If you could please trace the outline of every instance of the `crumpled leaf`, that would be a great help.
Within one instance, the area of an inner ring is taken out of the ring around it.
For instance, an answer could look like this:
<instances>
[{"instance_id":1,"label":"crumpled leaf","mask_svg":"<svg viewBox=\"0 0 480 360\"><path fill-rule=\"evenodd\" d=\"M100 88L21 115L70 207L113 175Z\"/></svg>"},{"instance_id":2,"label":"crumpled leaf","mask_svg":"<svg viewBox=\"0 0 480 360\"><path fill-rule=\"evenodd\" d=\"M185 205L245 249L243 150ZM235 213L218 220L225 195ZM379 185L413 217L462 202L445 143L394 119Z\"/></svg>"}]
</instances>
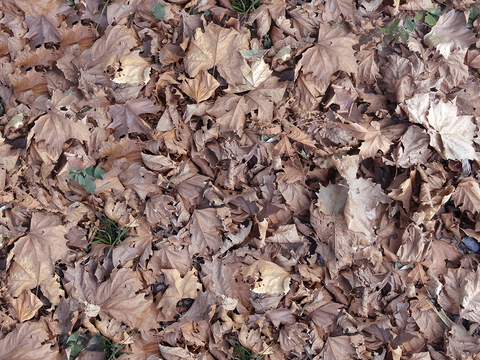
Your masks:
<instances>
[{"instance_id":1,"label":"crumpled leaf","mask_svg":"<svg viewBox=\"0 0 480 360\"><path fill-rule=\"evenodd\" d=\"M244 49L248 49L248 38L245 34L241 34L233 28L226 29L210 22L205 28L205 33L200 29L196 30L194 39L191 41L184 60L185 68L190 77L195 77L201 70L208 70L215 66L219 73L228 83L233 85L244 83L244 79L250 71L246 61L238 50Z\"/></svg>"},{"instance_id":2,"label":"crumpled leaf","mask_svg":"<svg viewBox=\"0 0 480 360\"><path fill-rule=\"evenodd\" d=\"M255 281L252 291L259 294L286 294L289 290L291 278L289 273L284 269L276 264L269 261L262 260L258 260L246 269L244 271L244 279L253 278Z\"/></svg>"},{"instance_id":3,"label":"crumpled leaf","mask_svg":"<svg viewBox=\"0 0 480 360\"><path fill-rule=\"evenodd\" d=\"M447 59L453 49L465 49L477 41L474 33L466 27L466 19L463 13L450 10L450 11L441 15L436 24L428 34L424 38L425 43L430 46L435 46L440 53Z\"/></svg>"},{"instance_id":4,"label":"crumpled leaf","mask_svg":"<svg viewBox=\"0 0 480 360\"><path fill-rule=\"evenodd\" d=\"M121 71L115 73L115 77L113 80L113 82L121 84L141 84L145 85L149 81L151 69L150 63L143 58L139 54L138 50L132 53L127 55L120 58Z\"/></svg>"},{"instance_id":5,"label":"crumpled leaf","mask_svg":"<svg viewBox=\"0 0 480 360\"><path fill-rule=\"evenodd\" d=\"M179 271L176 269L163 269L162 272L165 278L165 283L168 287L160 298L160 300L157 304L157 309L161 309L163 321L168 321L173 320L177 312L176 311L177 303L183 299L195 299L197 295L197 291L201 290L202 288L201 284L197 281L197 276L195 275L195 271L191 270L182 278Z\"/></svg>"},{"instance_id":6,"label":"crumpled leaf","mask_svg":"<svg viewBox=\"0 0 480 360\"><path fill-rule=\"evenodd\" d=\"M348 73L357 73L357 65L352 46L357 43L356 37L350 33L346 33L342 28L334 28L328 24L322 24L319 31L317 44L304 52L298 64L301 68L304 74L312 73L320 82L321 92L324 92L329 82L332 75L338 70L342 70Z\"/></svg>"},{"instance_id":7,"label":"crumpled leaf","mask_svg":"<svg viewBox=\"0 0 480 360\"><path fill-rule=\"evenodd\" d=\"M409 114L412 121L420 124L427 128L430 139L430 145L436 149L445 159L462 160L477 159L475 150L473 146L473 139L476 127L472 121L472 117L467 115L457 115L458 110L455 99L444 103L441 99L431 101L429 94L418 94L406 101L404 108Z\"/></svg>"},{"instance_id":8,"label":"crumpled leaf","mask_svg":"<svg viewBox=\"0 0 480 360\"><path fill-rule=\"evenodd\" d=\"M5 336L0 342L0 358L5 359L36 359L41 358L47 360L53 360L57 359L58 351L53 350L47 340L50 340L48 329L43 322L29 322L22 324L18 324L13 331Z\"/></svg>"},{"instance_id":9,"label":"crumpled leaf","mask_svg":"<svg viewBox=\"0 0 480 360\"><path fill-rule=\"evenodd\" d=\"M149 134L152 130L151 128L139 115L147 113L156 114L160 108L157 104L156 106L152 100L140 98L138 99L130 100L123 104L116 104L109 107L109 111L113 120L107 128L114 129L115 135L118 138L129 133L134 133Z\"/></svg>"}]
</instances>

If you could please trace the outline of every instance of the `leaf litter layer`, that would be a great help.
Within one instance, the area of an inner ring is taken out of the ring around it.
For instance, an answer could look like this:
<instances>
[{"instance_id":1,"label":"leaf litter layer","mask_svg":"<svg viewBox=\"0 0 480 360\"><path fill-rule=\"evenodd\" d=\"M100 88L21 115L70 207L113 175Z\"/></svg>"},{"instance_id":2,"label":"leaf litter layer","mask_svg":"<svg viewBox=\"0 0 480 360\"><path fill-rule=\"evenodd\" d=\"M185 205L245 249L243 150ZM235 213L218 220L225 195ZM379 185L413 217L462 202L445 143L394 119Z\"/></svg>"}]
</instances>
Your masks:
<instances>
[{"instance_id":1,"label":"leaf litter layer","mask_svg":"<svg viewBox=\"0 0 480 360\"><path fill-rule=\"evenodd\" d=\"M234 11L230 1L88 0L5 0L0 2L0 91L1 102L0 183L0 285L0 359L181 359L477 359L480 346L480 242L479 131L480 7L474 1L388 0L321 0L308 3L273 0L244 15ZM94 235L105 223L113 224L115 242L95 241Z\"/></svg>"}]
</instances>

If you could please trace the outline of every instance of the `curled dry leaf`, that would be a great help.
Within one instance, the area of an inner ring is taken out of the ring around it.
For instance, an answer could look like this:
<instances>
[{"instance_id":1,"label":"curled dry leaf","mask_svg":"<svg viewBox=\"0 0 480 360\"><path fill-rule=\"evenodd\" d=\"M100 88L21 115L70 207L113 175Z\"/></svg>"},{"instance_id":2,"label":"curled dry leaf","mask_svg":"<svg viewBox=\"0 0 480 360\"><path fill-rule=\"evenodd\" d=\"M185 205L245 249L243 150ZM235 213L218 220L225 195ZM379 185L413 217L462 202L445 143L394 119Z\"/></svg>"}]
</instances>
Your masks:
<instances>
[{"instance_id":1,"label":"curled dry leaf","mask_svg":"<svg viewBox=\"0 0 480 360\"><path fill-rule=\"evenodd\" d=\"M435 46L440 53L447 59L451 53L452 50L457 49L465 49L477 41L474 33L469 29L466 26L467 21L464 13L451 10L450 11L441 15L436 24L428 34L424 38L426 44L430 46Z\"/></svg>"}]
</instances>

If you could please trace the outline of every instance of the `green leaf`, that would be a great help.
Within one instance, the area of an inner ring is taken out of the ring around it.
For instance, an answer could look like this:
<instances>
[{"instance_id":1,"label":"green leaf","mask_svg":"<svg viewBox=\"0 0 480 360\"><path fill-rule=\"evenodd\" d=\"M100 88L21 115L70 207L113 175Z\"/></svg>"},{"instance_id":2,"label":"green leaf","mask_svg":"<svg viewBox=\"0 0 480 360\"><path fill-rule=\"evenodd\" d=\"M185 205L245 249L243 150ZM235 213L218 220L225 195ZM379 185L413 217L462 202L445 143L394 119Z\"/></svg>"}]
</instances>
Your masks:
<instances>
[{"instance_id":1,"label":"green leaf","mask_svg":"<svg viewBox=\"0 0 480 360\"><path fill-rule=\"evenodd\" d=\"M400 19L395 19L393 23L390 27L390 32L392 32L392 33L398 30L398 26L400 22Z\"/></svg>"},{"instance_id":2,"label":"green leaf","mask_svg":"<svg viewBox=\"0 0 480 360\"><path fill-rule=\"evenodd\" d=\"M157 4L149 11L153 13L157 20L161 20L164 18L165 14L165 10L163 5L159 3Z\"/></svg>"},{"instance_id":3,"label":"green leaf","mask_svg":"<svg viewBox=\"0 0 480 360\"><path fill-rule=\"evenodd\" d=\"M404 26L407 30L411 31L415 30L416 26L416 25L413 19L413 16L409 16L411 17L407 17L404 22Z\"/></svg>"},{"instance_id":4,"label":"green leaf","mask_svg":"<svg viewBox=\"0 0 480 360\"><path fill-rule=\"evenodd\" d=\"M436 25L436 21L434 17L432 15L428 14L427 13L426 19L426 23L431 26L435 26Z\"/></svg>"},{"instance_id":5,"label":"green leaf","mask_svg":"<svg viewBox=\"0 0 480 360\"><path fill-rule=\"evenodd\" d=\"M418 20L422 20L424 15L422 14L424 13L418 13L417 15L416 13L416 17Z\"/></svg>"},{"instance_id":6,"label":"green leaf","mask_svg":"<svg viewBox=\"0 0 480 360\"><path fill-rule=\"evenodd\" d=\"M435 8L437 9L432 9L428 10L429 13L433 15L438 16L441 14L442 9L440 8Z\"/></svg>"},{"instance_id":7,"label":"green leaf","mask_svg":"<svg viewBox=\"0 0 480 360\"><path fill-rule=\"evenodd\" d=\"M86 177L82 176L81 174L77 174L75 178L75 181L81 186L85 186L86 181Z\"/></svg>"},{"instance_id":8,"label":"green leaf","mask_svg":"<svg viewBox=\"0 0 480 360\"><path fill-rule=\"evenodd\" d=\"M401 28L400 27L399 32L400 40L404 43L406 43L409 38L409 34L405 29Z\"/></svg>"},{"instance_id":9,"label":"green leaf","mask_svg":"<svg viewBox=\"0 0 480 360\"><path fill-rule=\"evenodd\" d=\"M469 9L469 18L470 20L474 20L480 13L480 11L472 7L472 8Z\"/></svg>"},{"instance_id":10,"label":"green leaf","mask_svg":"<svg viewBox=\"0 0 480 360\"><path fill-rule=\"evenodd\" d=\"M104 179L105 175L105 171L100 167L96 167L94 171L94 173L93 177L99 179Z\"/></svg>"},{"instance_id":11,"label":"green leaf","mask_svg":"<svg viewBox=\"0 0 480 360\"><path fill-rule=\"evenodd\" d=\"M87 193L92 194L95 190L96 186L95 181L93 177L88 176L85 180L85 182L84 186Z\"/></svg>"},{"instance_id":12,"label":"green leaf","mask_svg":"<svg viewBox=\"0 0 480 360\"><path fill-rule=\"evenodd\" d=\"M85 169L86 174L92 177L94 177L95 170L96 169L92 166L89 167Z\"/></svg>"},{"instance_id":13,"label":"green leaf","mask_svg":"<svg viewBox=\"0 0 480 360\"><path fill-rule=\"evenodd\" d=\"M333 23L332 28L337 28L335 29L340 28L341 25L338 23L339 24L334 24Z\"/></svg>"}]
</instances>

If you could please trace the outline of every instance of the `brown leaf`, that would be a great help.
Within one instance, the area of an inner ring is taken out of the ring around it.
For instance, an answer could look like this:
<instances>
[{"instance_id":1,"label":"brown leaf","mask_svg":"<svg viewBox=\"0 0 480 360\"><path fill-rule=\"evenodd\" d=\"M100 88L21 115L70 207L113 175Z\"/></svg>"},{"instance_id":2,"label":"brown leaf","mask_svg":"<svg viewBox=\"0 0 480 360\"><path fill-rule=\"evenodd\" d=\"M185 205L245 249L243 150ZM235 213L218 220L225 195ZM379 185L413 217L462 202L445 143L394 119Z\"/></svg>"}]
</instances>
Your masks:
<instances>
[{"instance_id":1,"label":"brown leaf","mask_svg":"<svg viewBox=\"0 0 480 360\"><path fill-rule=\"evenodd\" d=\"M194 99L198 103L208 99L214 95L216 87L221 86L216 79L211 75L207 71L203 70L192 80L187 78L180 86L181 90L188 96Z\"/></svg>"},{"instance_id":2,"label":"brown leaf","mask_svg":"<svg viewBox=\"0 0 480 360\"><path fill-rule=\"evenodd\" d=\"M463 211L467 210L473 213L480 213L480 187L478 182L479 181L472 177L467 177L460 182L455 191L452 195L452 199L457 207L458 207Z\"/></svg>"},{"instance_id":3,"label":"brown leaf","mask_svg":"<svg viewBox=\"0 0 480 360\"><path fill-rule=\"evenodd\" d=\"M195 271L191 270L184 275L183 279L180 275L180 272L176 269L162 269L162 272L165 278L165 283L168 287L160 298L160 300L157 304L157 309L161 309L162 313L161 317L161 321L172 321L177 312L176 310L178 302L183 299L195 299L197 295L197 291L201 290L201 285L197 280L197 276L195 275Z\"/></svg>"},{"instance_id":4,"label":"brown leaf","mask_svg":"<svg viewBox=\"0 0 480 360\"><path fill-rule=\"evenodd\" d=\"M243 130L246 118L246 115L249 111L245 98L234 94L228 94L217 99L213 107L207 111L208 114L216 118L216 122L228 131L235 131L240 137L243 133Z\"/></svg>"},{"instance_id":5,"label":"brown leaf","mask_svg":"<svg viewBox=\"0 0 480 360\"><path fill-rule=\"evenodd\" d=\"M347 33L341 28L336 29L327 24L322 24L319 30L318 41L316 45L304 52L298 64L302 69L305 74L311 73L319 80L322 87L321 92L324 92L330 81L331 76L337 71L340 70L350 73L356 73L358 68L354 55L353 45L357 43L356 37L352 34Z\"/></svg>"},{"instance_id":6,"label":"brown leaf","mask_svg":"<svg viewBox=\"0 0 480 360\"><path fill-rule=\"evenodd\" d=\"M21 322L23 322L30 319L36 315L38 310L44 305L34 294L29 291L23 291L18 298L14 299L12 303L13 311L14 309L15 317Z\"/></svg>"},{"instance_id":7,"label":"brown leaf","mask_svg":"<svg viewBox=\"0 0 480 360\"><path fill-rule=\"evenodd\" d=\"M227 29L211 23L205 26L205 33L200 29L196 30L194 39L191 41L184 60L185 67L190 77L195 77L201 70L208 70L215 66L219 73L228 83L233 85L244 83L244 79L250 71L246 61L239 52L238 50L248 48L248 38L245 34L241 34L233 28Z\"/></svg>"},{"instance_id":8,"label":"brown leaf","mask_svg":"<svg viewBox=\"0 0 480 360\"><path fill-rule=\"evenodd\" d=\"M47 360L53 360L57 359L58 352L52 349L48 341L50 338L48 330L44 322L30 322L23 324L18 324L14 330L3 338L0 342L0 358L5 359L36 359L41 358Z\"/></svg>"},{"instance_id":9,"label":"brown leaf","mask_svg":"<svg viewBox=\"0 0 480 360\"><path fill-rule=\"evenodd\" d=\"M463 13L450 10L450 11L441 15L436 24L428 34L424 38L426 44L430 46L435 46L443 56L447 59L453 49L459 48L464 49L468 48L471 44L476 42L475 34L471 30L466 27L466 19Z\"/></svg>"},{"instance_id":10,"label":"brown leaf","mask_svg":"<svg viewBox=\"0 0 480 360\"><path fill-rule=\"evenodd\" d=\"M156 114L160 108L157 104L156 106L153 101L146 99L136 99L127 101L125 104L116 104L109 107L109 112L113 120L111 124L107 127L110 129L114 129L115 137L117 138L130 133L150 134L152 130L151 127L138 115L147 113Z\"/></svg>"}]
</instances>

